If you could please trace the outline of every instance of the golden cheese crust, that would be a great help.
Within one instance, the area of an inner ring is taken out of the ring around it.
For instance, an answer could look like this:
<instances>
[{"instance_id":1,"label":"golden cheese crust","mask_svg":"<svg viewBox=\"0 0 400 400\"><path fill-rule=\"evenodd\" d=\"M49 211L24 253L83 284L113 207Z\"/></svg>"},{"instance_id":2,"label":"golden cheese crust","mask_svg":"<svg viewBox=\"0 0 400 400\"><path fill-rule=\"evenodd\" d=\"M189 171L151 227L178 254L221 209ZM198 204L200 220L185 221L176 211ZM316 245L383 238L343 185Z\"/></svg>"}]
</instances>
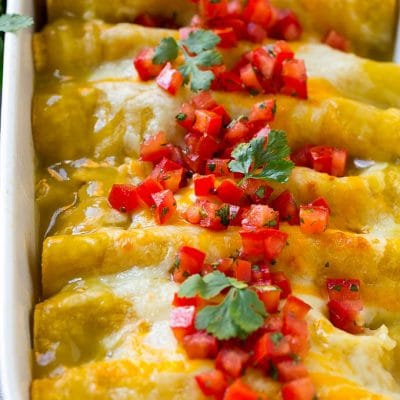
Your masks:
<instances>
[{"instance_id":1,"label":"golden cheese crust","mask_svg":"<svg viewBox=\"0 0 400 400\"><path fill-rule=\"evenodd\" d=\"M47 0L50 22L33 40L36 80L32 115L34 144L39 159L36 196L41 218L43 298L34 310L34 380L32 386L32 400L106 399L169 400L205 399L195 384L193 375L210 367L210 361L190 361L169 330L170 304L178 285L170 280L170 271L179 247L186 244L207 252L207 262L234 255L242 245L238 228L232 227L222 232L213 232L188 224L179 212L166 226L156 226L151 210L142 210L131 216L111 209L106 198L113 183L139 183L150 173L152 164L138 160L141 141L160 130L166 131L169 140L177 144L182 142L184 133L173 118L182 103L190 99L191 93L184 88L174 97L166 94L153 82L140 82L131 61L143 46L155 46L164 37L178 35L176 31L140 27L130 22L145 11L171 17L176 10L179 24L187 22L194 13L194 4L185 0L171 2L128 0L109 1ZM339 178L297 166L286 184L273 186L275 197L288 188L301 204L322 196L329 202L332 212L329 229L318 235L306 235L296 226L283 225L281 230L289 234L288 244L276 262L277 270L284 271L291 280L295 294L313 306L307 320L310 330L311 350L305 361L320 400L357 399L400 399L400 305L398 301L400 286L399 262L400 258L400 165L400 67L339 52L311 41L333 27L346 35L359 55L387 58L393 45L394 1L330 0L274 0L276 6L292 8L298 13L310 41L292 44L298 56L306 61L309 77L309 97L308 101L277 95L277 110L272 127L286 131L290 146L295 149L307 144L326 144L346 148L352 158L371 161L367 169L350 168L348 176ZM366 309L364 313L367 328L364 334L352 335L334 327L327 318L325 282L328 277L359 278ZM270 96L215 92L212 96L235 117L247 113L254 103ZM278 383L250 370L243 378L272 399L281 399ZM176 194L178 211L183 212L194 199L193 187L189 186ZM231 65L252 45L242 42L237 49L223 52L225 62Z\"/></svg>"}]
</instances>

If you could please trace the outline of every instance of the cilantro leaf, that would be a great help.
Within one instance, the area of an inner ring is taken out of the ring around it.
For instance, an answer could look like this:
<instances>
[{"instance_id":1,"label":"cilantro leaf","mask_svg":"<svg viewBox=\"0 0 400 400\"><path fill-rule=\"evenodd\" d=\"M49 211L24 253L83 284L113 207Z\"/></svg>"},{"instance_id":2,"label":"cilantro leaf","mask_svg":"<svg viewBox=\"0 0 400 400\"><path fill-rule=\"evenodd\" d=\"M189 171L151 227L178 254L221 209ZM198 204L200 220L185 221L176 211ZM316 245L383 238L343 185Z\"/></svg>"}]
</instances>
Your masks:
<instances>
[{"instance_id":1,"label":"cilantro leaf","mask_svg":"<svg viewBox=\"0 0 400 400\"><path fill-rule=\"evenodd\" d=\"M191 53L198 54L206 50L210 50L214 48L218 44L219 44L221 40L219 36L210 31L206 30L196 30L198 31L191 32L186 40L183 40L182 43Z\"/></svg>"},{"instance_id":2,"label":"cilantro leaf","mask_svg":"<svg viewBox=\"0 0 400 400\"><path fill-rule=\"evenodd\" d=\"M191 90L196 92L202 90L206 90L210 89L212 81L216 78L213 72L205 69L222 63L222 57L220 53L215 50L215 46L220 42L219 36L210 31L204 30L198 30L190 33L187 39L177 42L173 37L164 38L156 48L153 60L154 64L163 64L167 62L176 60L180 51L184 57L184 62L178 68L184 78L185 85L190 82Z\"/></svg>"},{"instance_id":3,"label":"cilantro leaf","mask_svg":"<svg viewBox=\"0 0 400 400\"><path fill-rule=\"evenodd\" d=\"M251 333L255 331L262 326L266 314L264 306L255 293L248 289L240 289L232 287L222 303L214 306L208 306L202 309L197 315L195 323L197 329L204 329L220 340L224 340L232 338L236 338L245 339Z\"/></svg>"},{"instance_id":4,"label":"cilantro leaf","mask_svg":"<svg viewBox=\"0 0 400 400\"><path fill-rule=\"evenodd\" d=\"M235 323L242 329L247 332L252 332L258 329L263 323L266 316L265 308L254 291L248 290L236 290L234 298L231 305L231 316Z\"/></svg>"},{"instance_id":5,"label":"cilantro leaf","mask_svg":"<svg viewBox=\"0 0 400 400\"><path fill-rule=\"evenodd\" d=\"M207 274L203 279L199 274L193 275L190 277L181 285L178 293L180 297L193 297L198 294L205 299L209 299L216 296L224 289L233 285L231 282L222 272L216 271L209 274Z\"/></svg>"},{"instance_id":6,"label":"cilantro leaf","mask_svg":"<svg viewBox=\"0 0 400 400\"><path fill-rule=\"evenodd\" d=\"M232 289L221 304L214 306L209 306L202 309L197 315L195 323L196 329L202 330L206 330L220 340L224 340L235 337L244 339L249 335L239 327L231 317L231 305L233 300L234 294L238 289Z\"/></svg>"},{"instance_id":7,"label":"cilantro leaf","mask_svg":"<svg viewBox=\"0 0 400 400\"><path fill-rule=\"evenodd\" d=\"M31 26L33 23L33 19L30 17L17 14L4 14L0 16L0 31L5 32L15 32L21 29Z\"/></svg>"},{"instance_id":8,"label":"cilantro leaf","mask_svg":"<svg viewBox=\"0 0 400 400\"><path fill-rule=\"evenodd\" d=\"M171 61L175 60L178 56L179 52L179 48L178 44L174 38L170 37L161 40L160 44L159 44L155 50L155 53L152 61L156 64L163 64L167 62L167 61Z\"/></svg>"},{"instance_id":9,"label":"cilantro leaf","mask_svg":"<svg viewBox=\"0 0 400 400\"><path fill-rule=\"evenodd\" d=\"M244 179L253 178L267 180L271 180L279 182L287 182L294 165L288 158L290 154L290 148L288 145L285 132L276 130L272 130L268 136L267 146L265 148L265 139L261 137L252 139L249 143L239 144L232 153L233 159L229 164L229 167L232 172L236 172L244 174Z\"/></svg>"}]
</instances>

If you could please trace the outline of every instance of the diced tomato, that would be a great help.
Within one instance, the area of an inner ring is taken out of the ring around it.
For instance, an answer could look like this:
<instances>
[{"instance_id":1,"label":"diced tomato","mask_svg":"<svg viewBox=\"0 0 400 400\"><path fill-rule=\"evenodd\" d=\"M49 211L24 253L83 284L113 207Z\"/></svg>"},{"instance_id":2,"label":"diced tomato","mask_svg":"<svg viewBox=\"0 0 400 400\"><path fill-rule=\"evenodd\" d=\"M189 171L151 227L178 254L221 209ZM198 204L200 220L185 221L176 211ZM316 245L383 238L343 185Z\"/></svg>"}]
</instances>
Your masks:
<instances>
[{"instance_id":1,"label":"diced tomato","mask_svg":"<svg viewBox=\"0 0 400 400\"><path fill-rule=\"evenodd\" d=\"M228 382L224 374L219 370L214 370L202 373L195 376L196 381L200 389L205 396L213 396L217 399L221 399L225 391L228 386Z\"/></svg>"},{"instance_id":2,"label":"diced tomato","mask_svg":"<svg viewBox=\"0 0 400 400\"><path fill-rule=\"evenodd\" d=\"M283 63L286 61L292 60L294 56L294 53L289 44L285 41L277 41L274 46L275 61L276 59L274 74L276 75L280 75L282 71Z\"/></svg>"},{"instance_id":3,"label":"diced tomato","mask_svg":"<svg viewBox=\"0 0 400 400\"><path fill-rule=\"evenodd\" d=\"M160 22L159 18L158 18L147 13L146 13L138 15L134 20L133 23L144 26L148 27L152 27L154 28L158 27Z\"/></svg>"},{"instance_id":4,"label":"diced tomato","mask_svg":"<svg viewBox=\"0 0 400 400\"><path fill-rule=\"evenodd\" d=\"M224 135L224 139L230 144L233 145L244 142L247 140L249 134L249 130L248 126L244 123L240 121L238 121L227 127Z\"/></svg>"},{"instance_id":5,"label":"diced tomato","mask_svg":"<svg viewBox=\"0 0 400 400\"><path fill-rule=\"evenodd\" d=\"M114 184L111 189L109 193L108 200L112 208L122 212L132 212L138 207L139 203L138 197L137 190L136 186L129 184Z\"/></svg>"},{"instance_id":6,"label":"diced tomato","mask_svg":"<svg viewBox=\"0 0 400 400\"><path fill-rule=\"evenodd\" d=\"M305 64L303 60L292 59L294 60L289 60L283 63L282 70L282 76L284 85L280 92L285 94L303 99L308 99L307 86L307 76Z\"/></svg>"},{"instance_id":7,"label":"diced tomato","mask_svg":"<svg viewBox=\"0 0 400 400\"><path fill-rule=\"evenodd\" d=\"M357 279L327 279L327 286L329 298L331 300L343 301L346 300L361 300L360 289L360 281Z\"/></svg>"},{"instance_id":8,"label":"diced tomato","mask_svg":"<svg viewBox=\"0 0 400 400\"><path fill-rule=\"evenodd\" d=\"M158 192L162 191L163 188L160 183L156 180L150 177L148 177L142 182L138 185L137 190L138 196L150 207L154 205L155 205L152 195Z\"/></svg>"},{"instance_id":9,"label":"diced tomato","mask_svg":"<svg viewBox=\"0 0 400 400\"><path fill-rule=\"evenodd\" d=\"M302 28L298 19L296 15L291 10L286 9L282 10L278 10L276 19L273 25L268 32L270 37L278 39L282 39L287 41L291 41L298 40L302 33Z\"/></svg>"},{"instance_id":10,"label":"diced tomato","mask_svg":"<svg viewBox=\"0 0 400 400\"><path fill-rule=\"evenodd\" d=\"M155 205L155 217L157 224L163 224L167 222L174 214L176 210L176 203L175 199L171 190L165 190L151 195L154 201Z\"/></svg>"},{"instance_id":11,"label":"diced tomato","mask_svg":"<svg viewBox=\"0 0 400 400\"><path fill-rule=\"evenodd\" d=\"M264 241L265 247L265 251L264 256L266 260L273 260L277 258L285 247L287 243L288 234L284 232L274 229L268 229L268 233L267 233Z\"/></svg>"},{"instance_id":12,"label":"diced tomato","mask_svg":"<svg viewBox=\"0 0 400 400\"><path fill-rule=\"evenodd\" d=\"M253 106L249 117L250 121L262 121L267 123L273 121L275 113L276 107L276 101L274 100L267 100L257 103Z\"/></svg>"},{"instance_id":13,"label":"diced tomato","mask_svg":"<svg viewBox=\"0 0 400 400\"><path fill-rule=\"evenodd\" d=\"M225 28L213 29L213 32L220 37L221 40L218 46L222 48L231 48L236 46L238 41L235 31L232 27L227 27Z\"/></svg>"},{"instance_id":14,"label":"diced tomato","mask_svg":"<svg viewBox=\"0 0 400 400\"><path fill-rule=\"evenodd\" d=\"M199 224L201 219L201 206L198 204L194 204L190 206L189 206L186 211L184 216L187 221L192 224Z\"/></svg>"},{"instance_id":15,"label":"diced tomato","mask_svg":"<svg viewBox=\"0 0 400 400\"><path fill-rule=\"evenodd\" d=\"M332 324L338 328L348 332L354 334L362 333L364 329L357 321L359 314L363 307L362 300L343 300L345 301L330 300L328 303L329 314L329 318Z\"/></svg>"},{"instance_id":16,"label":"diced tomato","mask_svg":"<svg viewBox=\"0 0 400 400\"><path fill-rule=\"evenodd\" d=\"M283 319L282 333L293 336L301 338L305 338L307 341L308 335L308 327L307 322L303 319L299 319L294 315L289 313L285 313Z\"/></svg>"},{"instance_id":17,"label":"diced tomato","mask_svg":"<svg viewBox=\"0 0 400 400\"><path fill-rule=\"evenodd\" d=\"M306 377L308 376L308 372L303 362L295 360L285 361L281 362L276 365L278 372L278 376L280 381L287 382Z\"/></svg>"},{"instance_id":18,"label":"diced tomato","mask_svg":"<svg viewBox=\"0 0 400 400\"><path fill-rule=\"evenodd\" d=\"M191 334L195 331L195 320L196 308L193 306L183 306L179 307L172 308L170 322L170 326L177 340L181 342L186 335Z\"/></svg>"},{"instance_id":19,"label":"diced tomato","mask_svg":"<svg viewBox=\"0 0 400 400\"><path fill-rule=\"evenodd\" d=\"M183 151L183 158L186 165L190 171L199 173L203 173L204 169L205 161L201 159L201 157L197 154L192 153L185 151Z\"/></svg>"},{"instance_id":20,"label":"diced tomato","mask_svg":"<svg viewBox=\"0 0 400 400\"><path fill-rule=\"evenodd\" d=\"M218 105L217 103L212 97L210 93L206 91L202 91L191 99L191 104L198 110L210 110L214 108Z\"/></svg>"},{"instance_id":21,"label":"diced tomato","mask_svg":"<svg viewBox=\"0 0 400 400\"><path fill-rule=\"evenodd\" d=\"M206 174L213 174L217 177L232 177L232 173L231 173L228 165L230 161L229 159L219 159L215 158L213 159L207 160L206 167Z\"/></svg>"},{"instance_id":22,"label":"diced tomato","mask_svg":"<svg viewBox=\"0 0 400 400\"><path fill-rule=\"evenodd\" d=\"M259 228L269 227L277 229L279 228L279 213L266 205L251 205L250 210L246 213L245 217L242 221L242 225L244 229L249 230L255 230Z\"/></svg>"},{"instance_id":23,"label":"diced tomato","mask_svg":"<svg viewBox=\"0 0 400 400\"><path fill-rule=\"evenodd\" d=\"M276 314L272 315L269 315L265 321L263 326L261 328L263 332L278 332L282 331L283 321L280 315Z\"/></svg>"},{"instance_id":24,"label":"diced tomato","mask_svg":"<svg viewBox=\"0 0 400 400\"><path fill-rule=\"evenodd\" d=\"M181 107L180 108L179 112L175 117L178 124L184 128L188 130L189 130L193 127L195 120L195 110L194 106L188 103L183 103Z\"/></svg>"},{"instance_id":25,"label":"diced tomato","mask_svg":"<svg viewBox=\"0 0 400 400\"><path fill-rule=\"evenodd\" d=\"M297 297L290 295L287 299L282 310L283 314L286 315L291 315L299 319L303 319L307 314L311 308L309 305Z\"/></svg>"},{"instance_id":26,"label":"diced tomato","mask_svg":"<svg viewBox=\"0 0 400 400\"><path fill-rule=\"evenodd\" d=\"M176 69L172 68L171 64L168 62L160 73L156 78L156 82L159 86L170 94L174 95L178 92L181 87L183 83L184 79L183 75Z\"/></svg>"},{"instance_id":27,"label":"diced tomato","mask_svg":"<svg viewBox=\"0 0 400 400\"><path fill-rule=\"evenodd\" d=\"M247 88L258 92L262 92L263 90L256 73L251 64L246 65L240 69L240 77L243 83Z\"/></svg>"},{"instance_id":28,"label":"diced tomato","mask_svg":"<svg viewBox=\"0 0 400 400\"><path fill-rule=\"evenodd\" d=\"M241 0L231 0L228 5L228 12L229 16L234 17L239 17L242 15L243 11L243 6Z\"/></svg>"},{"instance_id":29,"label":"diced tomato","mask_svg":"<svg viewBox=\"0 0 400 400\"><path fill-rule=\"evenodd\" d=\"M136 69L141 80L146 81L150 80L156 77L163 69L163 65L158 65L153 63L153 58L155 54L155 50L151 48L143 48L134 59L134 65Z\"/></svg>"},{"instance_id":30,"label":"diced tomato","mask_svg":"<svg viewBox=\"0 0 400 400\"><path fill-rule=\"evenodd\" d=\"M233 266L234 276L237 280L242 281L249 283L251 280L252 275L251 272L251 263L248 261L239 259L234 262Z\"/></svg>"},{"instance_id":31,"label":"diced tomato","mask_svg":"<svg viewBox=\"0 0 400 400\"><path fill-rule=\"evenodd\" d=\"M157 180L161 185L165 189L170 189L173 193L177 192L180 187L181 181L183 177L183 168L178 164L164 157L160 162L160 163L155 166L151 174L151 177Z\"/></svg>"},{"instance_id":32,"label":"diced tomato","mask_svg":"<svg viewBox=\"0 0 400 400\"><path fill-rule=\"evenodd\" d=\"M240 205L243 199L244 191L234 182L230 180L226 179L227 180L222 181L218 187L216 191L217 196L219 197L221 201L231 204L236 205Z\"/></svg>"},{"instance_id":33,"label":"diced tomato","mask_svg":"<svg viewBox=\"0 0 400 400\"><path fill-rule=\"evenodd\" d=\"M252 389L239 378L232 383L228 388L225 393L224 400L266 400L265 396L257 392Z\"/></svg>"},{"instance_id":34,"label":"diced tomato","mask_svg":"<svg viewBox=\"0 0 400 400\"><path fill-rule=\"evenodd\" d=\"M284 299L288 297L292 292L290 282L284 273L280 271L276 271L278 272L271 272L271 279L273 284L277 286L281 289L281 298Z\"/></svg>"},{"instance_id":35,"label":"diced tomato","mask_svg":"<svg viewBox=\"0 0 400 400\"><path fill-rule=\"evenodd\" d=\"M228 276L231 276L233 273L234 258L224 258L220 260L219 261L217 265L217 269L221 272Z\"/></svg>"},{"instance_id":36,"label":"diced tomato","mask_svg":"<svg viewBox=\"0 0 400 400\"><path fill-rule=\"evenodd\" d=\"M204 134L210 135L216 137L218 137L221 131L222 125L222 119L221 115L219 115L211 111L205 110L196 110L195 113L196 118L195 123L192 128L195 131Z\"/></svg>"},{"instance_id":37,"label":"diced tomato","mask_svg":"<svg viewBox=\"0 0 400 400\"><path fill-rule=\"evenodd\" d=\"M176 307L187 306L193 306L197 309L201 307L206 304L206 300L205 300L198 295L197 296L188 298L189 297L181 297L177 294L179 293L174 293L174 297L172 303L172 305Z\"/></svg>"},{"instance_id":38,"label":"diced tomato","mask_svg":"<svg viewBox=\"0 0 400 400\"><path fill-rule=\"evenodd\" d=\"M257 23L264 27L267 27L270 21L271 15L271 7L268 1L262 0L248 0L244 8L243 13L243 17L246 21L251 22Z\"/></svg>"},{"instance_id":39,"label":"diced tomato","mask_svg":"<svg viewBox=\"0 0 400 400\"><path fill-rule=\"evenodd\" d=\"M284 384L282 388L282 400L313 400L315 395L315 389L313 383L309 377L304 377Z\"/></svg>"},{"instance_id":40,"label":"diced tomato","mask_svg":"<svg viewBox=\"0 0 400 400\"><path fill-rule=\"evenodd\" d=\"M255 289L259 298L263 303L267 312L270 313L277 313L280 301L281 291L280 289L274 286L268 285L259 285L254 286Z\"/></svg>"},{"instance_id":41,"label":"diced tomato","mask_svg":"<svg viewBox=\"0 0 400 400\"><path fill-rule=\"evenodd\" d=\"M321 207L326 208L329 212L329 214L331 214L331 210L328 203L325 198L321 197L319 197L310 203L311 206L317 207Z\"/></svg>"},{"instance_id":42,"label":"diced tomato","mask_svg":"<svg viewBox=\"0 0 400 400\"><path fill-rule=\"evenodd\" d=\"M283 357L288 356L291 352L289 343L286 338L282 333L278 332L269 332L262 335L260 339L255 343L254 350L254 361L256 365L263 365L270 360L277 360Z\"/></svg>"},{"instance_id":43,"label":"diced tomato","mask_svg":"<svg viewBox=\"0 0 400 400\"><path fill-rule=\"evenodd\" d=\"M232 92L239 91L243 90L243 83L240 77L237 73L231 71L227 71L223 73L222 73L219 78L219 82L221 86L225 91Z\"/></svg>"},{"instance_id":44,"label":"diced tomato","mask_svg":"<svg viewBox=\"0 0 400 400\"><path fill-rule=\"evenodd\" d=\"M259 229L255 231L240 231L244 253L249 256L264 256L265 259L270 260L277 258L285 246L288 234L274 229L263 228L265 229Z\"/></svg>"},{"instance_id":45,"label":"diced tomato","mask_svg":"<svg viewBox=\"0 0 400 400\"><path fill-rule=\"evenodd\" d=\"M301 205L299 214L300 222L300 228L303 233L310 234L316 234L323 233L327 228L329 220L329 210L323 207L309 206Z\"/></svg>"},{"instance_id":46,"label":"diced tomato","mask_svg":"<svg viewBox=\"0 0 400 400\"><path fill-rule=\"evenodd\" d=\"M214 173L209 175L196 175L193 177L194 187L194 191L196 196L208 196L213 193L214 189L215 181L215 177Z\"/></svg>"},{"instance_id":47,"label":"diced tomato","mask_svg":"<svg viewBox=\"0 0 400 400\"><path fill-rule=\"evenodd\" d=\"M251 22L249 22L246 27L246 39L252 42L257 43L261 43L266 39L267 35L267 30L261 25L257 23Z\"/></svg>"},{"instance_id":48,"label":"diced tomato","mask_svg":"<svg viewBox=\"0 0 400 400\"><path fill-rule=\"evenodd\" d=\"M184 164L181 148L172 144L168 144L167 146L170 150L171 155L170 153L169 159L174 162L181 166L185 165Z\"/></svg>"},{"instance_id":49,"label":"diced tomato","mask_svg":"<svg viewBox=\"0 0 400 400\"><path fill-rule=\"evenodd\" d=\"M252 281L255 285L260 286L258 285L262 286L266 285L268 286L272 284L270 272L270 270L268 266L264 264L260 264L262 265L253 265L252 268Z\"/></svg>"},{"instance_id":50,"label":"diced tomato","mask_svg":"<svg viewBox=\"0 0 400 400\"><path fill-rule=\"evenodd\" d=\"M205 259L206 255L205 253L197 249L188 246L184 246L180 248L180 249L177 257L173 274L173 278L175 282L181 283L188 277L194 274L200 273Z\"/></svg>"},{"instance_id":51,"label":"diced tomato","mask_svg":"<svg viewBox=\"0 0 400 400\"><path fill-rule=\"evenodd\" d=\"M158 162L164 157L168 158L171 153L171 149L167 145L168 143L165 132L160 131L155 135L149 137L142 142L140 149L140 159L144 161Z\"/></svg>"},{"instance_id":52,"label":"diced tomato","mask_svg":"<svg viewBox=\"0 0 400 400\"><path fill-rule=\"evenodd\" d=\"M323 40L323 42L333 48L344 52L348 52L350 48L350 42L343 36L336 31L332 29L327 34Z\"/></svg>"},{"instance_id":53,"label":"diced tomato","mask_svg":"<svg viewBox=\"0 0 400 400\"><path fill-rule=\"evenodd\" d=\"M229 376L233 378L237 378L242 375L247 363L250 359L250 355L246 352L238 347L223 347L219 352L216 359L216 368L222 371Z\"/></svg>"},{"instance_id":54,"label":"diced tomato","mask_svg":"<svg viewBox=\"0 0 400 400\"><path fill-rule=\"evenodd\" d=\"M218 105L211 110L211 111L221 116L222 118L222 123L224 126L229 124L231 122L231 118L229 114L223 105Z\"/></svg>"},{"instance_id":55,"label":"diced tomato","mask_svg":"<svg viewBox=\"0 0 400 400\"><path fill-rule=\"evenodd\" d=\"M205 160L209 159L214 156L215 153L220 149L220 145L218 141L213 136L209 135L202 135L198 140L197 146L195 152L199 155L200 159L205 161Z\"/></svg>"},{"instance_id":56,"label":"diced tomato","mask_svg":"<svg viewBox=\"0 0 400 400\"><path fill-rule=\"evenodd\" d=\"M250 197L251 202L257 204L266 204L271 195L273 191L272 187L271 187L262 180L256 179L246 179L243 185L244 192Z\"/></svg>"},{"instance_id":57,"label":"diced tomato","mask_svg":"<svg viewBox=\"0 0 400 400\"><path fill-rule=\"evenodd\" d=\"M199 0L200 11L200 15L206 20L210 20L219 17L225 17L228 13L227 0L217 0L219 1L211 0Z\"/></svg>"},{"instance_id":58,"label":"diced tomato","mask_svg":"<svg viewBox=\"0 0 400 400\"><path fill-rule=\"evenodd\" d=\"M215 358L217 354L218 350L218 344L216 338L210 335L205 332L200 331L185 336L182 343L185 350L187 354L190 359L200 359Z\"/></svg>"},{"instance_id":59,"label":"diced tomato","mask_svg":"<svg viewBox=\"0 0 400 400\"><path fill-rule=\"evenodd\" d=\"M269 54L265 48L261 47L253 50L252 64L258 69L265 79L272 79L275 68L276 59Z\"/></svg>"},{"instance_id":60,"label":"diced tomato","mask_svg":"<svg viewBox=\"0 0 400 400\"><path fill-rule=\"evenodd\" d=\"M334 176L338 176L339 177L344 175L347 161L348 154L346 150L338 148L327 146L315 146L310 149L311 160L313 169L319 172L324 172Z\"/></svg>"},{"instance_id":61,"label":"diced tomato","mask_svg":"<svg viewBox=\"0 0 400 400\"><path fill-rule=\"evenodd\" d=\"M222 206L212 203L208 201L202 201L201 203L200 218L200 226L213 230L222 230L226 229L229 224L229 208L227 205Z\"/></svg>"},{"instance_id":62,"label":"diced tomato","mask_svg":"<svg viewBox=\"0 0 400 400\"><path fill-rule=\"evenodd\" d=\"M279 217L280 221L287 221L291 225L298 225L300 221L299 218L299 209L292 193L287 190L283 192L271 202L271 206L277 211L279 212Z\"/></svg>"},{"instance_id":63,"label":"diced tomato","mask_svg":"<svg viewBox=\"0 0 400 400\"><path fill-rule=\"evenodd\" d=\"M314 146L310 145L305 145L292 153L290 157L293 162L296 166L304 167L308 167L311 168L312 166L312 159L310 151Z\"/></svg>"}]
</instances>

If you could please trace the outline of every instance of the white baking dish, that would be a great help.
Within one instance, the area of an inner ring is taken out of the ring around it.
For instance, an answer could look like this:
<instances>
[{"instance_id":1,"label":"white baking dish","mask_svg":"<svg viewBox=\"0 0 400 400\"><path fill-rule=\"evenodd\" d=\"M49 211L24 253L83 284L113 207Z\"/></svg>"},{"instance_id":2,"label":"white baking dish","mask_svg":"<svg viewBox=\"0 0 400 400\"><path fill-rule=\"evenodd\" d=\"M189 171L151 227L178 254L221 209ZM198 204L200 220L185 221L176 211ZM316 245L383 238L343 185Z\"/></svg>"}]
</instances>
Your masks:
<instances>
[{"instance_id":1,"label":"white baking dish","mask_svg":"<svg viewBox=\"0 0 400 400\"><path fill-rule=\"evenodd\" d=\"M5 50L4 81L2 97L0 160L0 330L0 377L3 400L28 400L31 377L31 314L39 285L36 212L34 201L34 154L31 131L31 104L34 76L31 47L32 30L25 30L16 34L6 34ZM8 11L33 16L34 9L33 0L8 0ZM400 39L397 45L396 58L400 61Z\"/></svg>"},{"instance_id":2,"label":"white baking dish","mask_svg":"<svg viewBox=\"0 0 400 400\"><path fill-rule=\"evenodd\" d=\"M32 32L27 29L16 34L6 34L5 49L4 82L2 97L0 158L0 329L0 360L3 400L28 400L31 377L31 312L35 296L34 288L38 287L35 214L34 195L34 155L31 131L31 101L34 77L31 47ZM33 16L33 0L9 0L7 11Z\"/></svg>"}]
</instances>

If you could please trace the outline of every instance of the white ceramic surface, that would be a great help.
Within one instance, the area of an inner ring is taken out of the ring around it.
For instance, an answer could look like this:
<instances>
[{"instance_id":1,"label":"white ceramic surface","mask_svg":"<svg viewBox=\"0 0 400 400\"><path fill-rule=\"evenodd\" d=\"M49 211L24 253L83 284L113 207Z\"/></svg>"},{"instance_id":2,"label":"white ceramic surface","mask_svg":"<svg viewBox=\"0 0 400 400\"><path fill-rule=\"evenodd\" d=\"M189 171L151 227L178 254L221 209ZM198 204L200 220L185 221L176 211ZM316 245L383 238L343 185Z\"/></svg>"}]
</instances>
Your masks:
<instances>
[{"instance_id":1,"label":"white ceramic surface","mask_svg":"<svg viewBox=\"0 0 400 400\"><path fill-rule=\"evenodd\" d=\"M31 330L30 325L33 300L33 287L37 283L36 272L36 239L34 197L34 156L31 132L31 100L33 88L33 68L31 48L31 39L32 33L27 29L16 34L6 33L4 76L1 123L0 162L0 365L3 400L28 400L31 377ZM33 15L33 0L9 0L7 12Z\"/></svg>"}]
</instances>

